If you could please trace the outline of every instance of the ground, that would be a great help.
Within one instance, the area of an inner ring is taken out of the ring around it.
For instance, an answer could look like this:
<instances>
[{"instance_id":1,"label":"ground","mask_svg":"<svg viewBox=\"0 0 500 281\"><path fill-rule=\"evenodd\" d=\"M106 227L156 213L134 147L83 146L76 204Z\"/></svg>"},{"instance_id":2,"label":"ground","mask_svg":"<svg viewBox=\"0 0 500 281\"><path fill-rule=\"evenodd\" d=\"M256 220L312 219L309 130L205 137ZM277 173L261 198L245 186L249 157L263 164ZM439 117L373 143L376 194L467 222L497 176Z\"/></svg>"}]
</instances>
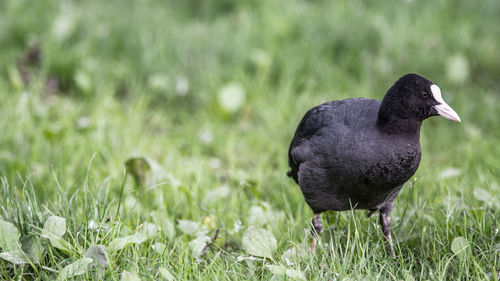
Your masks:
<instances>
[{"instance_id":1,"label":"ground","mask_svg":"<svg viewBox=\"0 0 500 281\"><path fill-rule=\"evenodd\" d=\"M373 3L366 1L263 1L194 0L178 1L45 1L5 0L0 2L0 225L0 278L7 280L91 279L122 280L173 280L279 280L287 278L314 280L494 280L500 269L499 199L500 195L500 84L498 80L500 72L500 1L388 1ZM444 99L458 112L463 122L459 124L435 116L424 123L421 136L423 155L419 170L403 189L395 203L392 219L397 259L388 257L376 216L367 219L362 211L324 214L325 231L315 256L307 252L312 215L295 183L287 176L287 149L299 120L310 107L330 100L354 97L381 98L396 79L409 71L427 77L442 88Z\"/></svg>"}]
</instances>

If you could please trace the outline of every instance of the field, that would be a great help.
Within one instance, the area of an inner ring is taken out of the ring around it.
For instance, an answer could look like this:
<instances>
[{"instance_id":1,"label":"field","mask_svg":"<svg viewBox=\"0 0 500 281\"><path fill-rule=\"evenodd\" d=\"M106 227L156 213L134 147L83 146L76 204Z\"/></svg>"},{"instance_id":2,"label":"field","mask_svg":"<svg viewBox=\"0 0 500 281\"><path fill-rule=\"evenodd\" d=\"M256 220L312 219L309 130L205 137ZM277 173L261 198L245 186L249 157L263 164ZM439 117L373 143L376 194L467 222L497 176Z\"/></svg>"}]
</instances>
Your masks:
<instances>
[{"instance_id":1,"label":"field","mask_svg":"<svg viewBox=\"0 0 500 281\"><path fill-rule=\"evenodd\" d=\"M500 272L500 1L372 1L231 0L61 1L2 0L0 10L0 280L18 280L232 280L498 280ZM382 98L388 88L403 74L412 72L425 76L441 87L444 98L463 118L460 124L436 116L424 122L421 135L423 155L419 170L406 185L396 201L392 217L397 259L391 259L385 250L377 215L368 219L363 211L327 213L323 216L326 230L321 235L321 245L314 255L309 250L312 212L305 203L299 188L286 174L288 145L303 114L313 106L330 100L354 97Z\"/></svg>"}]
</instances>

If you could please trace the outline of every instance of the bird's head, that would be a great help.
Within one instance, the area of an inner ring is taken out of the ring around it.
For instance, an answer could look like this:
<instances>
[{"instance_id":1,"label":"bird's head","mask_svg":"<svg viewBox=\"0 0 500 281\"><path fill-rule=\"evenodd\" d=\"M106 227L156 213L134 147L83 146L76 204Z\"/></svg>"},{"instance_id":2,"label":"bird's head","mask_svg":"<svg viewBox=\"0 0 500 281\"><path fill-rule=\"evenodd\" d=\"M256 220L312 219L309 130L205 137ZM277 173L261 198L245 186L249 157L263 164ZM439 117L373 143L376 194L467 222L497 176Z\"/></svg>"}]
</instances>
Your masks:
<instances>
[{"instance_id":1,"label":"bird's head","mask_svg":"<svg viewBox=\"0 0 500 281\"><path fill-rule=\"evenodd\" d=\"M429 80L416 74L407 74L402 77L389 89L384 98L379 113L379 118L391 120L393 117L405 119L412 119L416 121L422 121L429 117L439 115L453 121L462 122L457 113L446 103L442 97L440 88Z\"/></svg>"}]
</instances>

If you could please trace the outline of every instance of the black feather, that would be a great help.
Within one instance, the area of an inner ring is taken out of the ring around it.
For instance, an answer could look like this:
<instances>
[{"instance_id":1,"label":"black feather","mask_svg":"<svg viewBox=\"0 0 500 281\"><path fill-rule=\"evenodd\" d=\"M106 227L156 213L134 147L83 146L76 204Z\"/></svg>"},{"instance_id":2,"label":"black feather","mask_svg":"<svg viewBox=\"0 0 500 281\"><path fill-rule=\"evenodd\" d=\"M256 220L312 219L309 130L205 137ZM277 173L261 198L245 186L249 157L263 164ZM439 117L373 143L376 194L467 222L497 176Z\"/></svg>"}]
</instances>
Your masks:
<instances>
[{"instance_id":1,"label":"black feather","mask_svg":"<svg viewBox=\"0 0 500 281\"><path fill-rule=\"evenodd\" d=\"M328 102L310 109L301 120L289 148L289 165L291 169L287 174L299 184L306 201L315 213L331 210L348 210L352 207L359 209L378 210L390 201L391 205L402 186L416 171L420 163L421 153L419 138L422 121L431 115L432 100L422 98L421 91L430 91L431 81L414 74L402 76L387 92L382 102L375 100L359 98Z\"/></svg>"}]
</instances>

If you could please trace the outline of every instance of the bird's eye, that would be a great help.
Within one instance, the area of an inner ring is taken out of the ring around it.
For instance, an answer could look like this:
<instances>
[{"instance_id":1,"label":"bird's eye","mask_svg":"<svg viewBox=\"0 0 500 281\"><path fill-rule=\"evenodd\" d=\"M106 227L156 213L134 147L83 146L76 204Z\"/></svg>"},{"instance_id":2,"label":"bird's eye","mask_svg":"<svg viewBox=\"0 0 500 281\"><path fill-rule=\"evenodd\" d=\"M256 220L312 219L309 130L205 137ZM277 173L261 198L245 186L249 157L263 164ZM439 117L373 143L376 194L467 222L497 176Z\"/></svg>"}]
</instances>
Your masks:
<instances>
[{"instance_id":1,"label":"bird's eye","mask_svg":"<svg viewBox=\"0 0 500 281\"><path fill-rule=\"evenodd\" d=\"M426 92L422 92L422 96L425 98L426 98L430 95Z\"/></svg>"}]
</instances>

